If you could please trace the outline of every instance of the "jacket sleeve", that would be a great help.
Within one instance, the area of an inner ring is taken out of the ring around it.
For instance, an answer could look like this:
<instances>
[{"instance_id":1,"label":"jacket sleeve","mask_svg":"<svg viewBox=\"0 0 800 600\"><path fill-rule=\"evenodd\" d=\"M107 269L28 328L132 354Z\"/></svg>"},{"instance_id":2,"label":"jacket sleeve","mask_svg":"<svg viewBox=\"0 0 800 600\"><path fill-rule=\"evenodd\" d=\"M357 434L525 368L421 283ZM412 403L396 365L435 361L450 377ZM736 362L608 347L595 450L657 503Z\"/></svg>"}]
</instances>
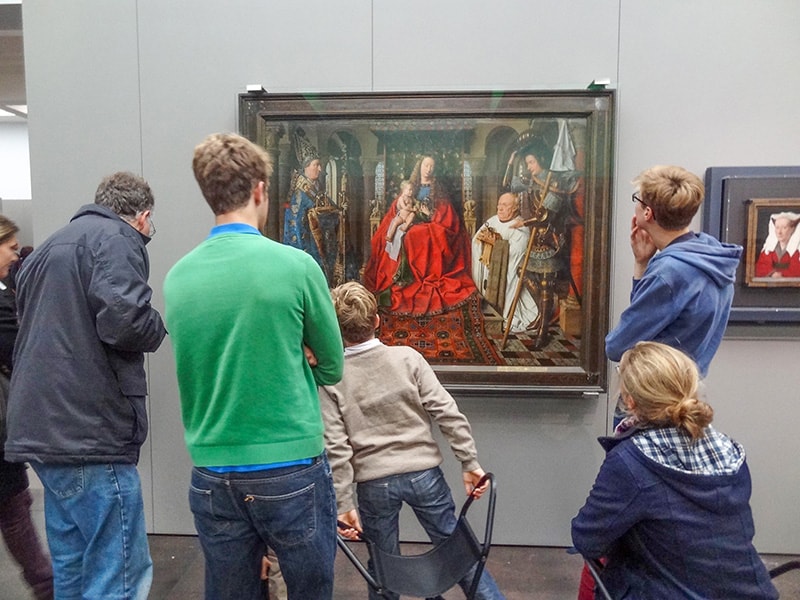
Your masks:
<instances>
[{"instance_id":1,"label":"jacket sleeve","mask_svg":"<svg viewBox=\"0 0 800 600\"><path fill-rule=\"evenodd\" d=\"M341 334L327 283L321 269L309 255L307 261L307 279L304 313L304 342L315 354L318 364L311 369L317 385L334 385L342 379L344 358Z\"/></svg>"},{"instance_id":2,"label":"jacket sleeve","mask_svg":"<svg viewBox=\"0 0 800 600\"><path fill-rule=\"evenodd\" d=\"M675 305L675 295L670 285L660 276L644 276L638 281L634 281L630 299L630 304L622 313L618 324L605 338L606 357L610 360L618 363L624 352L640 341L658 339L663 330L674 322L681 309Z\"/></svg>"},{"instance_id":3,"label":"jacket sleeve","mask_svg":"<svg viewBox=\"0 0 800 600\"><path fill-rule=\"evenodd\" d=\"M89 303L94 308L96 329L99 339L109 346L119 351L150 352L157 350L167 332L160 315L151 305L152 290L148 284L149 264L146 252L142 243L123 234L108 237L97 251L92 277L88 289Z\"/></svg>"},{"instance_id":4,"label":"jacket sleeve","mask_svg":"<svg viewBox=\"0 0 800 600\"><path fill-rule=\"evenodd\" d=\"M447 441L456 458L462 465L462 471L470 471L480 468L477 458L477 452L470 425L465 415L461 413L455 400L440 383L433 370L421 355L418 355L417 380L420 397L423 407L432 418Z\"/></svg>"},{"instance_id":5,"label":"jacket sleeve","mask_svg":"<svg viewBox=\"0 0 800 600\"><path fill-rule=\"evenodd\" d=\"M604 556L612 545L624 535L639 519L637 500L641 492L633 475L619 453L610 453L602 464L596 480L584 505L572 521L572 543L582 556L589 558L598 558Z\"/></svg>"},{"instance_id":6,"label":"jacket sleeve","mask_svg":"<svg viewBox=\"0 0 800 600\"><path fill-rule=\"evenodd\" d=\"M353 493L354 470L350 461L353 455L347 431L337 398L337 392L333 387L319 387L319 392L321 407L325 429L324 435L327 455L331 466L337 503L337 513L340 514L356 508Z\"/></svg>"}]
</instances>

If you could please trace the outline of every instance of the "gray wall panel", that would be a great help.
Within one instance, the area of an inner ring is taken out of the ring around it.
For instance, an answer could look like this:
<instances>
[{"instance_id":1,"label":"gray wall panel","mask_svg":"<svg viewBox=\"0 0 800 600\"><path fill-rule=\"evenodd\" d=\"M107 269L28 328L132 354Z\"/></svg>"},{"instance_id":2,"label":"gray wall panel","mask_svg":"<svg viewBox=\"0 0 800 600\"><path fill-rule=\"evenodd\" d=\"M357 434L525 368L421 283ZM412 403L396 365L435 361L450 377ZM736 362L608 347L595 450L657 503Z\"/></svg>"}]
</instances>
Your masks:
<instances>
[{"instance_id":1,"label":"gray wall panel","mask_svg":"<svg viewBox=\"0 0 800 600\"><path fill-rule=\"evenodd\" d=\"M37 199L34 209L34 234L36 242L41 241L66 221L80 205L93 201L95 189L103 176L118 170L129 170L142 174L140 129L137 24L134 0L63 2L33 0L23 5L23 16L31 162L32 197Z\"/></svg>"},{"instance_id":2,"label":"gray wall panel","mask_svg":"<svg viewBox=\"0 0 800 600\"><path fill-rule=\"evenodd\" d=\"M530 3L511 0L488 2L480 0L426 2L422 0L375 4L374 36L375 89L381 90L544 89L583 89L595 78L606 78L616 82L618 0L604 0L597 2L562 2L558 0L542 0Z\"/></svg>"}]
</instances>

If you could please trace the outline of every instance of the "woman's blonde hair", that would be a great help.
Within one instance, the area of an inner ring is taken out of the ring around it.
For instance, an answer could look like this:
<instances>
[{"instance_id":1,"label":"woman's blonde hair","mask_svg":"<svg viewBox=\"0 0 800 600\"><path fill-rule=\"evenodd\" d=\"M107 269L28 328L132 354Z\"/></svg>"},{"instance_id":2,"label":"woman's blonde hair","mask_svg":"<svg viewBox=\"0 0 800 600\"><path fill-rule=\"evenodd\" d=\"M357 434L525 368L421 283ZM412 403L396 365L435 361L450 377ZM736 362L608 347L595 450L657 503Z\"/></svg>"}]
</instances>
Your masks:
<instances>
[{"instance_id":1,"label":"woman's blonde hair","mask_svg":"<svg viewBox=\"0 0 800 600\"><path fill-rule=\"evenodd\" d=\"M713 408L697 397L700 378L696 363L684 353L669 346L656 342L640 342L623 354L620 363L620 385L623 396L630 395L634 402L631 412L637 417L641 425L673 426L684 429L694 440L703 437L705 428L713 421Z\"/></svg>"},{"instance_id":2,"label":"woman's blonde hair","mask_svg":"<svg viewBox=\"0 0 800 600\"><path fill-rule=\"evenodd\" d=\"M359 283L352 281L338 286L331 291L334 306L343 339L350 344L357 344L373 338L375 333L375 317L377 313L377 303L374 295Z\"/></svg>"},{"instance_id":3,"label":"woman's blonde hair","mask_svg":"<svg viewBox=\"0 0 800 600\"><path fill-rule=\"evenodd\" d=\"M3 243L9 240L13 236L15 236L19 232L19 228L13 221L6 217L0 214L0 243Z\"/></svg>"}]
</instances>

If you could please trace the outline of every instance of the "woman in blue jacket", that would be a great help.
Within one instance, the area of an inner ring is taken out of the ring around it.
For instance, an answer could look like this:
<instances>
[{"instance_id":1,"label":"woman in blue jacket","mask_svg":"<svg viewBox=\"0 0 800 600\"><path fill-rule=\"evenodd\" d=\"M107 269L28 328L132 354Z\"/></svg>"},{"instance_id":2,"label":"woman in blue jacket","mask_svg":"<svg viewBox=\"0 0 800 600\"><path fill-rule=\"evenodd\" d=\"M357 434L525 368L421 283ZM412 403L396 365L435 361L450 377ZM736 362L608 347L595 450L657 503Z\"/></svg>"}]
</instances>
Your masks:
<instances>
[{"instance_id":1,"label":"woman in blue jacket","mask_svg":"<svg viewBox=\"0 0 800 600\"><path fill-rule=\"evenodd\" d=\"M742 446L712 427L713 408L698 398L699 369L686 354L658 342L640 342L623 354L620 364L620 392L629 416L620 423L613 437L599 440L608 453L586 502L572 522L573 544L585 558L607 557L602 579L613 598L638 599L679 598L773 599L779 596L753 544L754 526L750 505L751 481Z\"/></svg>"}]
</instances>

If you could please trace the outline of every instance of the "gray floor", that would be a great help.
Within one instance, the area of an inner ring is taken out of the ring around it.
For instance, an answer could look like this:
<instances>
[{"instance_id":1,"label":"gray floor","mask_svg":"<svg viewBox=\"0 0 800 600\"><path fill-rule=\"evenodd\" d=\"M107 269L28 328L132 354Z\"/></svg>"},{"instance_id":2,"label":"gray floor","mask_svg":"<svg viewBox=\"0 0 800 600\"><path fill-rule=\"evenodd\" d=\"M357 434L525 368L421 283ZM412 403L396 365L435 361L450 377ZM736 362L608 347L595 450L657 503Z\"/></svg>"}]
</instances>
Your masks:
<instances>
[{"instance_id":1,"label":"gray floor","mask_svg":"<svg viewBox=\"0 0 800 600\"><path fill-rule=\"evenodd\" d=\"M516 546L493 546L487 565L508 600L575 600L582 563L579 557L566 554L563 548ZM154 580L149 600L203 600L203 560L197 539L193 536L177 536L155 535L150 537L151 552L154 563ZM366 584L348 560L341 553L337 556L334 600L366 599ZM31 596L20 577L17 566L8 555L4 546L0 545L0 600L30 600ZM783 598L800 598L800 571L793 571L779 577L774 581ZM41 490L34 490L34 518L40 531L44 532ZM780 555L763 555L764 562L771 568L787 560L798 558ZM452 590L444 595L447 600L461 599L464 595L458 590ZM410 544L406 551L413 552L418 550ZM358 554L364 556L360 545L356 548Z\"/></svg>"}]
</instances>

